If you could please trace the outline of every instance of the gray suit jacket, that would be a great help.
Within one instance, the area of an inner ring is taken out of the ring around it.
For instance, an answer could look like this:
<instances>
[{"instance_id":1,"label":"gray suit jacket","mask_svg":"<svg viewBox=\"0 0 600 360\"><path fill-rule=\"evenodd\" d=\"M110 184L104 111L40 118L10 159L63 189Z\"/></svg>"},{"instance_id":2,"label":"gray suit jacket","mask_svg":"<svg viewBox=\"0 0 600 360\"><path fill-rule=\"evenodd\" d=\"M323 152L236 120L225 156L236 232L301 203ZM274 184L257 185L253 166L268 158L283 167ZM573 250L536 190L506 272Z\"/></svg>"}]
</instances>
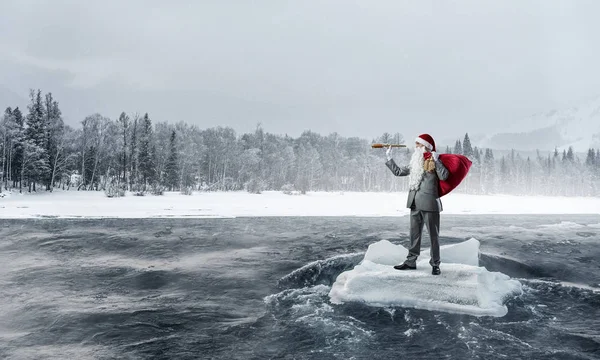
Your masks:
<instances>
[{"instance_id":1,"label":"gray suit jacket","mask_svg":"<svg viewBox=\"0 0 600 360\"><path fill-rule=\"evenodd\" d=\"M442 162L438 159L435 163L435 171L429 172L425 172L418 190L410 190L408 195L407 206L409 208L413 208L416 210L441 212L443 209L442 204L440 199L438 190L439 180L446 180L449 174ZM387 167L391 170L394 175L399 176L406 176L410 174L410 170L409 166L399 167L392 159L386 162Z\"/></svg>"}]
</instances>

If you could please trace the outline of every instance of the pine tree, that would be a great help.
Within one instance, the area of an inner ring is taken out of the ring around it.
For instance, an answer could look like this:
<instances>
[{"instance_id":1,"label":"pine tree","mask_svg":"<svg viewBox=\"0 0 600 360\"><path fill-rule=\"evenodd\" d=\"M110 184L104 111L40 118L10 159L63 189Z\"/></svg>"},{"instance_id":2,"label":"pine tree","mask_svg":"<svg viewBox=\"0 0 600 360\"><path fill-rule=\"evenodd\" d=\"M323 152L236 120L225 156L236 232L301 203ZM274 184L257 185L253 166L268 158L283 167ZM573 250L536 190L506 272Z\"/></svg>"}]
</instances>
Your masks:
<instances>
[{"instance_id":1,"label":"pine tree","mask_svg":"<svg viewBox=\"0 0 600 360\"><path fill-rule=\"evenodd\" d=\"M139 130L139 115L135 114L131 130L130 153L129 160L130 158L130 188L133 188L134 182L136 185L138 180L139 158L138 160L139 151L138 146L139 138L138 134Z\"/></svg>"},{"instance_id":2,"label":"pine tree","mask_svg":"<svg viewBox=\"0 0 600 360\"><path fill-rule=\"evenodd\" d=\"M470 139L468 135L468 133L466 133L462 145L463 155L470 158L474 156L474 151L472 147ZM478 153L477 156L479 156Z\"/></svg>"},{"instance_id":3,"label":"pine tree","mask_svg":"<svg viewBox=\"0 0 600 360\"><path fill-rule=\"evenodd\" d=\"M173 129L170 139L169 150L169 155L166 166L166 184L170 189L171 191L179 187L180 182L179 167L179 162L176 141L176 133Z\"/></svg>"},{"instance_id":4,"label":"pine tree","mask_svg":"<svg viewBox=\"0 0 600 360\"><path fill-rule=\"evenodd\" d=\"M507 190L507 185L509 181L510 176L507 164L504 156L502 156L500 163L500 169L501 191L504 192Z\"/></svg>"},{"instance_id":5,"label":"pine tree","mask_svg":"<svg viewBox=\"0 0 600 360\"><path fill-rule=\"evenodd\" d=\"M36 191L35 180L39 176L40 172L47 170L47 159L45 155L45 149L37 145L32 141L26 138L23 143L23 157L21 171L21 177L20 182L22 183L26 177L28 180L28 192Z\"/></svg>"},{"instance_id":6,"label":"pine tree","mask_svg":"<svg viewBox=\"0 0 600 360\"><path fill-rule=\"evenodd\" d=\"M594 195L596 196L600 196L600 185L598 185L600 177L600 149L596 149L595 159L595 163L593 166L592 172L593 176L592 178L594 186L595 186L594 190Z\"/></svg>"},{"instance_id":7,"label":"pine tree","mask_svg":"<svg viewBox=\"0 0 600 360\"><path fill-rule=\"evenodd\" d=\"M19 108L17 107L12 111L12 115L15 123L15 133L13 139L14 148L13 151L14 153L12 157L10 166L11 170L11 178L13 182L12 186L16 187L19 182L19 189L22 190L21 175L23 160L23 143L25 139L25 124L23 116Z\"/></svg>"},{"instance_id":8,"label":"pine tree","mask_svg":"<svg viewBox=\"0 0 600 360\"><path fill-rule=\"evenodd\" d=\"M140 139L139 162L140 173L141 173L144 185L154 182L155 178L154 146L153 145L153 130L151 121L146 113L143 118L142 131Z\"/></svg>"},{"instance_id":9,"label":"pine tree","mask_svg":"<svg viewBox=\"0 0 600 360\"><path fill-rule=\"evenodd\" d=\"M460 140L457 140L455 144L454 150L454 154L463 154L463 148L461 143Z\"/></svg>"},{"instance_id":10,"label":"pine tree","mask_svg":"<svg viewBox=\"0 0 600 360\"><path fill-rule=\"evenodd\" d=\"M582 172L585 176L584 182L588 182L587 187L588 192L584 195L595 195L596 191L596 173L595 168L596 161L595 156L595 152L593 148L589 148L587 154L586 159L584 164L585 166Z\"/></svg>"},{"instance_id":11,"label":"pine tree","mask_svg":"<svg viewBox=\"0 0 600 360\"><path fill-rule=\"evenodd\" d=\"M569 146L566 156L567 160L573 163L575 159L574 156L574 152L572 146Z\"/></svg>"},{"instance_id":12,"label":"pine tree","mask_svg":"<svg viewBox=\"0 0 600 360\"><path fill-rule=\"evenodd\" d=\"M530 158L531 157L527 157L526 164L525 179L526 189L525 189L527 194L528 194L532 193L533 189L532 168L532 164Z\"/></svg>"},{"instance_id":13,"label":"pine tree","mask_svg":"<svg viewBox=\"0 0 600 360\"><path fill-rule=\"evenodd\" d=\"M449 146L446 146L446 150L445 153L448 154L452 154L452 152Z\"/></svg>"},{"instance_id":14,"label":"pine tree","mask_svg":"<svg viewBox=\"0 0 600 360\"><path fill-rule=\"evenodd\" d=\"M596 164L595 153L594 149L590 148L588 151L585 163L585 165L589 167L593 167Z\"/></svg>"},{"instance_id":15,"label":"pine tree","mask_svg":"<svg viewBox=\"0 0 600 360\"><path fill-rule=\"evenodd\" d=\"M26 134L26 138L31 145L28 158L27 176L30 182L30 192L32 189L31 185L33 185L33 191L36 191L36 181L44 181L49 171L49 157L47 149L47 129L46 122L44 118L44 108L40 90L36 91L30 90L30 103L28 107L29 113L26 120L27 125Z\"/></svg>"},{"instance_id":16,"label":"pine tree","mask_svg":"<svg viewBox=\"0 0 600 360\"><path fill-rule=\"evenodd\" d=\"M36 92L31 89L30 98L31 103L28 107L29 113L27 116L26 121L27 126L26 133L27 139L31 141L36 145L45 148L46 144L46 124L44 120L44 110L40 90Z\"/></svg>"},{"instance_id":17,"label":"pine tree","mask_svg":"<svg viewBox=\"0 0 600 360\"><path fill-rule=\"evenodd\" d=\"M12 147L12 129L14 122L12 110L9 106L5 111L4 115L0 121L0 132L1 138L0 147L2 150L2 154L0 160L0 193L2 193L2 185L6 186L8 181L10 161L10 154Z\"/></svg>"},{"instance_id":18,"label":"pine tree","mask_svg":"<svg viewBox=\"0 0 600 360\"><path fill-rule=\"evenodd\" d=\"M46 175L46 182L47 190L51 191L54 184L53 183L60 169L58 169L58 163L61 157L65 145L62 141L64 133L64 124L61 116L61 112L58 106L58 102L54 100L51 93L47 93L45 98L44 109L46 132L46 149L48 156L49 171Z\"/></svg>"},{"instance_id":19,"label":"pine tree","mask_svg":"<svg viewBox=\"0 0 600 360\"><path fill-rule=\"evenodd\" d=\"M494 158L493 153L491 149L486 149L485 152L484 159L484 163L488 165L492 165L494 161Z\"/></svg>"},{"instance_id":20,"label":"pine tree","mask_svg":"<svg viewBox=\"0 0 600 360\"><path fill-rule=\"evenodd\" d=\"M472 155L471 155L475 160L477 163L481 163L481 152L476 146L475 148L471 150ZM465 151L464 149L465 153L464 155L467 156L466 153L466 149Z\"/></svg>"},{"instance_id":21,"label":"pine tree","mask_svg":"<svg viewBox=\"0 0 600 360\"><path fill-rule=\"evenodd\" d=\"M492 151L490 149L486 149L483 161L482 168L482 183L483 189L487 192L493 192L495 183L494 175L494 160Z\"/></svg>"},{"instance_id":22,"label":"pine tree","mask_svg":"<svg viewBox=\"0 0 600 360\"><path fill-rule=\"evenodd\" d=\"M259 169L259 179L264 180L266 176L265 171L265 160L266 156L265 149L265 133L262 127L262 124L258 123L255 132L255 138L257 142L257 146L260 150L259 154L260 158Z\"/></svg>"},{"instance_id":23,"label":"pine tree","mask_svg":"<svg viewBox=\"0 0 600 360\"><path fill-rule=\"evenodd\" d=\"M118 122L119 123L123 141L122 148L122 152L120 156L121 170L118 172L122 172L122 178L119 177L119 182L123 184L127 184L126 178L128 166L127 168L127 153L128 145L127 138L128 140L129 121L129 117L123 111L119 117Z\"/></svg>"}]
</instances>

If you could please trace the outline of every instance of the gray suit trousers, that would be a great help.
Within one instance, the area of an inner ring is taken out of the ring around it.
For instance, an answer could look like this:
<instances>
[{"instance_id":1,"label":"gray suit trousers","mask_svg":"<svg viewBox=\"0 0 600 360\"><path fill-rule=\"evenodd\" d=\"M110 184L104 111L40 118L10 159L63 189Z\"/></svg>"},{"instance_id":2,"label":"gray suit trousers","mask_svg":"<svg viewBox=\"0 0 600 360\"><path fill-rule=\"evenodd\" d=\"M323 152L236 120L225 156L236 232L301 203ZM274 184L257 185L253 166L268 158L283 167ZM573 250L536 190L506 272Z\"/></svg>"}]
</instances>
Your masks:
<instances>
[{"instance_id":1,"label":"gray suit trousers","mask_svg":"<svg viewBox=\"0 0 600 360\"><path fill-rule=\"evenodd\" d=\"M421 242L424 224L427 228L431 242L431 246L430 257L431 255L430 265L435 266L433 265L439 266L440 262L439 237L440 212L426 211L411 209L410 216L410 244L409 253L405 262L407 264L411 266L416 266L417 259L420 254Z\"/></svg>"}]
</instances>

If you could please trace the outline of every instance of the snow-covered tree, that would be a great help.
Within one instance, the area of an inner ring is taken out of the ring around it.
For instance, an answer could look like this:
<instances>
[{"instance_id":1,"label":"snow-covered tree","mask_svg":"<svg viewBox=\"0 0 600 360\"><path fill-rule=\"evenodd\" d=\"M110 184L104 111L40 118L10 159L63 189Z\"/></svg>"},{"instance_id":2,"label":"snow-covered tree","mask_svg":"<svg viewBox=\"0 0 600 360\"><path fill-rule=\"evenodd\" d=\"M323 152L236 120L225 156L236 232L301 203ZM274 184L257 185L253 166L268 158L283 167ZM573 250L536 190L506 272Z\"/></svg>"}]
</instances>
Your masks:
<instances>
[{"instance_id":1,"label":"snow-covered tree","mask_svg":"<svg viewBox=\"0 0 600 360\"><path fill-rule=\"evenodd\" d=\"M19 108L17 106L12 112L12 118L14 122L14 126L12 136L12 143L13 147L10 153L10 169L9 174L12 181L12 187L16 188L18 183L20 192L22 188L21 177L23 154L23 143L25 139L25 123L24 118Z\"/></svg>"},{"instance_id":2,"label":"snow-covered tree","mask_svg":"<svg viewBox=\"0 0 600 360\"><path fill-rule=\"evenodd\" d=\"M303 193L314 190L319 180L322 171L322 167L318 153L314 147L309 143L304 144L300 144L298 152L296 188L300 190Z\"/></svg>"},{"instance_id":3,"label":"snow-covered tree","mask_svg":"<svg viewBox=\"0 0 600 360\"><path fill-rule=\"evenodd\" d=\"M44 114L44 107L40 90L35 91L31 89L30 94L30 103L28 106L28 114L26 118L26 123L27 127L25 131L25 138L29 143L28 162L28 166L26 167L27 179L29 183L29 191L36 191L36 183L47 181L50 170L48 147L48 126Z\"/></svg>"},{"instance_id":4,"label":"snow-covered tree","mask_svg":"<svg viewBox=\"0 0 600 360\"><path fill-rule=\"evenodd\" d=\"M463 148L460 140L457 140L454 147L454 154L463 154Z\"/></svg>"},{"instance_id":5,"label":"snow-covered tree","mask_svg":"<svg viewBox=\"0 0 600 360\"><path fill-rule=\"evenodd\" d=\"M143 116L142 125L142 130L141 134L138 158L139 162L139 168L142 183L145 187L155 181L156 169L154 149L154 137L152 123L147 113Z\"/></svg>"},{"instance_id":6,"label":"snow-covered tree","mask_svg":"<svg viewBox=\"0 0 600 360\"><path fill-rule=\"evenodd\" d=\"M179 162L178 158L177 139L176 131L173 130L170 137L169 146L169 154L166 166L166 183L167 187L169 187L171 191L180 187Z\"/></svg>"},{"instance_id":7,"label":"snow-covered tree","mask_svg":"<svg viewBox=\"0 0 600 360\"><path fill-rule=\"evenodd\" d=\"M46 190L52 191L54 186L54 182L57 178L57 175L62 175L59 162L67 158L64 153L65 145L65 127L57 101L54 100L51 93L47 93L45 97L44 108L45 126L47 130L46 135L47 139L46 144L46 149L48 156L49 172L47 176Z\"/></svg>"},{"instance_id":8,"label":"snow-covered tree","mask_svg":"<svg viewBox=\"0 0 600 360\"><path fill-rule=\"evenodd\" d=\"M122 112L119 117L117 121L119 127L121 140L120 145L120 167L119 174L120 172L119 178L120 178L119 182L123 184L127 184L128 162L128 142L130 127L130 119L128 115L124 112Z\"/></svg>"},{"instance_id":9,"label":"snow-covered tree","mask_svg":"<svg viewBox=\"0 0 600 360\"><path fill-rule=\"evenodd\" d=\"M476 154L474 154L474 150L471 144L471 142L468 133L466 133L462 144L462 154L469 158L473 157L475 155L476 157Z\"/></svg>"}]
</instances>

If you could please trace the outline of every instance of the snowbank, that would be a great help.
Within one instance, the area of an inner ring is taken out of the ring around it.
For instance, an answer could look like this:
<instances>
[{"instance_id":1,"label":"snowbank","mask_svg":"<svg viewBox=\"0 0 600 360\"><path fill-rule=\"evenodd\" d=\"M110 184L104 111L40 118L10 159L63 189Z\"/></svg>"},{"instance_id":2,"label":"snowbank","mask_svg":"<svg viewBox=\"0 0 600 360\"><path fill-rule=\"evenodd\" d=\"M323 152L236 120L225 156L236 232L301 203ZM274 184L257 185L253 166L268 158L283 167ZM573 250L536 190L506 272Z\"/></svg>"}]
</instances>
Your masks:
<instances>
[{"instance_id":1,"label":"snowbank","mask_svg":"<svg viewBox=\"0 0 600 360\"><path fill-rule=\"evenodd\" d=\"M332 303L337 304L348 302L362 302L372 306L388 307L397 306L483 316L503 317L508 312L507 308L503 303L508 297L522 293L521 283L511 279L507 275L497 272L490 272L478 265L479 243L475 238L461 243L440 247L441 256L444 262L441 266L442 274L438 276L432 275L429 263L429 249L423 250L417 264L417 270L397 271L392 266L403 262L408 252L406 248L391 244L387 239L371 244L362 262L353 269L340 274L331 288L329 295Z\"/></svg>"},{"instance_id":2,"label":"snowbank","mask_svg":"<svg viewBox=\"0 0 600 360\"><path fill-rule=\"evenodd\" d=\"M304 195L286 195L280 192L267 192L258 195L241 192L195 193L190 196L182 195L176 192L168 192L161 196L149 196L139 197L130 195L120 198L107 198L103 192L71 191L58 191L54 193L24 194L13 193L0 199L0 218L35 218L44 217L77 218L81 217L90 218L148 218L161 217L188 218L226 217L289 216L399 216L407 215L409 210L405 208L407 193L363 193L317 192ZM459 194L448 194L442 199L444 206L444 214L600 214L600 198L593 198L540 197L528 196L482 196Z\"/></svg>"}]
</instances>

